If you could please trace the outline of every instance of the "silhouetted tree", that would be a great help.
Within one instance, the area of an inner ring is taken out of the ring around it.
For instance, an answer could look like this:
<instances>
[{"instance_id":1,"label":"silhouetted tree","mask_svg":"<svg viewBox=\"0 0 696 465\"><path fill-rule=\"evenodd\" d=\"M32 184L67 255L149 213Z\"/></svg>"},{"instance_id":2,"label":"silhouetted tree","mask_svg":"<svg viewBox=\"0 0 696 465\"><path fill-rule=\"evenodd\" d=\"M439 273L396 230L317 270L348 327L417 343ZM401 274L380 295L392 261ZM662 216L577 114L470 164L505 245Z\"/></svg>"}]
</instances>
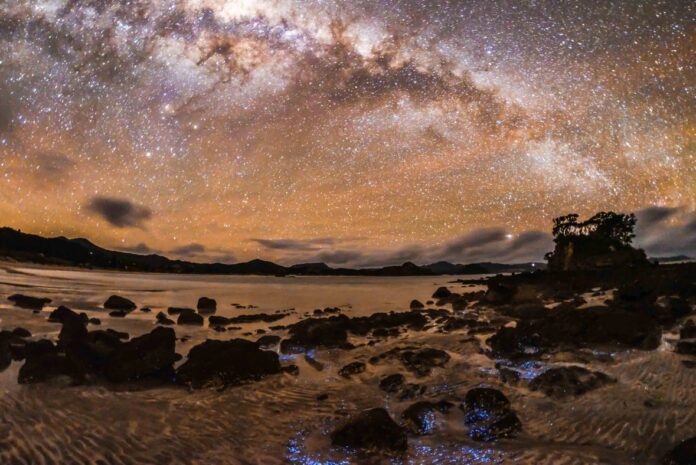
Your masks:
<instances>
[{"instance_id":1,"label":"silhouetted tree","mask_svg":"<svg viewBox=\"0 0 696 465\"><path fill-rule=\"evenodd\" d=\"M607 242L615 242L619 245L626 246L630 245L631 241L635 237L634 230L636 223L636 218L634 214L626 214L611 212L600 212L583 222L578 222L579 215L574 213L558 217L553 220L554 225L553 230L554 241L557 242L573 237L583 236L600 241Z\"/></svg>"},{"instance_id":2,"label":"silhouetted tree","mask_svg":"<svg viewBox=\"0 0 696 465\"><path fill-rule=\"evenodd\" d=\"M580 223L578 214L572 213L553 219L553 234L555 245L554 251L545 255L551 269L587 268L604 264L642 264L647 262L644 252L631 248L631 241L635 237L634 230L636 223L636 218L634 214L609 212L599 212L587 220Z\"/></svg>"}]
</instances>

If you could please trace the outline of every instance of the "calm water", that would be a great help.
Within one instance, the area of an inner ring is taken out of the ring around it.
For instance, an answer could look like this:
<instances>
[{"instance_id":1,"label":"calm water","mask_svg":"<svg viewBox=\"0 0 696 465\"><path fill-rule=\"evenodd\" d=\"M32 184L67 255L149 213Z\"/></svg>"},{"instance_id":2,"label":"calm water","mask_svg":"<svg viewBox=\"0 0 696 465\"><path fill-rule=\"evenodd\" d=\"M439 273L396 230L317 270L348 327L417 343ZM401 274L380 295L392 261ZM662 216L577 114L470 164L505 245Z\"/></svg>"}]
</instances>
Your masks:
<instances>
[{"instance_id":1,"label":"calm water","mask_svg":"<svg viewBox=\"0 0 696 465\"><path fill-rule=\"evenodd\" d=\"M666 335L660 351L615 353L613 363L588 364L618 379L618 383L572 400L554 401L539 394L500 384L494 361L480 353L481 339L472 341L464 331L446 334L425 330L350 351L318 351L312 355L324 365L321 371L307 364L302 356L283 356L284 362L300 366L300 376L278 375L250 385L231 388L221 392L206 390L191 392L175 388L130 392L91 386L66 387L56 383L20 387L16 382L18 363L0 373L0 464L197 464L204 465L251 464L426 463L451 464L650 464L674 443L696 432L696 370L683 368L680 357L671 352L672 335ZM154 314L168 306L193 306L201 295L218 299L218 314L229 316L294 308L295 312L275 325L288 323L319 307L340 306L347 315L371 314L376 311L404 310L414 297L425 302L435 289L455 277L381 278L302 277L292 278L152 275L64 270L7 265L0 269L0 327L10 329L18 325L30 329L36 337L55 337L60 326L44 321L55 305L64 304L102 319L102 327L113 327L135 335L152 330ZM330 447L328 433L349 415L364 408L384 406L397 418L412 401L399 401L378 390L379 378L397 371L406 375L408 381L428 385L424 399L437 400L444 398L456 403L472 386L487 385L504 390L523 423L524 433L517 438L484 445L469 440L458 409L438 420L432 435L409 438L410 450L405 458L358 457ZM445 368L436 370L428 377L417 379L396 362L368 365L367 372L346 380L336 373L344 365L404 345L429 346L447 350L452 358ZM269 325L243 325L243 329L219 334L207 328L175 327L179 336L191 336L190 341L176 345L181 354L203 339L241 337ZM100 306L114 292L132 299L140 306L152 306L150 315L136 311L124 319L110 318ZM54 302L40 314L6 305L6 297L15 292L52 298ZM530 364L521 368L524 376L532 377L545 366ZM248 309L233 308L232 303L259 307ZM325 402L315 399L324 392L330 396ZM483 311L478 317L485 319L491 315ZM654 407L643 405L649 399Z\"/></svg>"}]
</instances>

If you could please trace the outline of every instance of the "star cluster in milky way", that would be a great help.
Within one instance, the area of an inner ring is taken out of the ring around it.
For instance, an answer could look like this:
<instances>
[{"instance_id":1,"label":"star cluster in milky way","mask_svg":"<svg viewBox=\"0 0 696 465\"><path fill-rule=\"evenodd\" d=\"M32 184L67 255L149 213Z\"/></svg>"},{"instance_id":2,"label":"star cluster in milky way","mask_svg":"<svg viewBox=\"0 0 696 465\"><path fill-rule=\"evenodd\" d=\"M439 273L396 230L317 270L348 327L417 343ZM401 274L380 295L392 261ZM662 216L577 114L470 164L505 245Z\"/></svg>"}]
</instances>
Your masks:
<instances>
[{"instance_id":1,"label":"star cluster in milky way","mask_svg":"<svg viewBox=\"0 0 696 465\"><path fill-rule=\"evenodd\" d=\"M686 230L696 207L696 70L696 6L687 1L619 1L361 0L350 2L322 0L17 0L0 4L0 213L6 224L45 234L85 235L105 245L138 251L172 252L188 258L233 260L261 256L281 260L322 259L335 263L362 264L414 259L530 258L543 252L550 217L570 211L589 213L601 209L640 210L655 204L679 209L665 221Z\"/></svg>"}]
</instances>

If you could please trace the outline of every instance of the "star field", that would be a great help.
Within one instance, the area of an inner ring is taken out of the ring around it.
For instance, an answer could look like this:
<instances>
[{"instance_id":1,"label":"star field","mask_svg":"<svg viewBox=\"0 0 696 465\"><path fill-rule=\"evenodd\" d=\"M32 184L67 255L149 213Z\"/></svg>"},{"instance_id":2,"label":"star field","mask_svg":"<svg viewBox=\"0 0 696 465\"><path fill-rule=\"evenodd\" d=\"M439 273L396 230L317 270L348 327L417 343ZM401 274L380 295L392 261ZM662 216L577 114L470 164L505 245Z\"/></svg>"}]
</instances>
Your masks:
<instances>
[{"instance_id":1,"label":"star field","mask_svg":"<svg viewBox=\"0 0 696 465\"><path fill-rule=\"evenodd\" d=\"M203 260L243 260L259 257L287 262L320 259L337 264L367 264L419 258L450 258L423 253L431 247L450 247L493 228L503 228L505 240L523 247L536 230L548 231L551 217L571 211L586 214L609 209L633 212L654 205L677 207L688 213L696 208L696 5L687 1L602 1L380 0L347 2L323 0L15 0L0 3L0 214L4 224L44 235L86 236L101 245L142 252L154 251ZM532 258L509 249L507 257Z\"/></svg>"}]
</instances>

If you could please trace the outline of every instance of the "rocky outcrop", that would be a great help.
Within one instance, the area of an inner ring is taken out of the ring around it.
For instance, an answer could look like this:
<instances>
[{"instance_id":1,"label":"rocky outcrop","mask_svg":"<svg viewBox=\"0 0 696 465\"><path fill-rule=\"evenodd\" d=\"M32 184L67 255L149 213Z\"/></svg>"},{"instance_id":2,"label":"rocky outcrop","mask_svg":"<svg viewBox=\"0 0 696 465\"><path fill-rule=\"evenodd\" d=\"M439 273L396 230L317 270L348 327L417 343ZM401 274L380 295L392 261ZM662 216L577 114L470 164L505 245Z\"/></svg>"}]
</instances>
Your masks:
<instances>
[{"instance_id":1,"label":"rocky outcrop","mask_svg":"<svg viewBox=\"0 0 696 465\"><path fill-rule=\"evenodd\" d=\"M211 298L205 297L201 297L198 301L197 306L198 313L207 315L215 313L217 308L217 304L216 300Z\"/></svg>"},{"instance_id":2,"label":"rocky outcrop","mask_svg":"<svg viewBox=\"0 0 696 465\"><path fill-rule=\"evenodd\" d=\"M603 373L595 371L591 371L583 367L577 366L562 367L550 368L530 381L529 388L533 391L542 391L548 396L558 399L562 399L567 397L578 396L588 392L616 382L616 380Z\"/></svg>"},{"instance_id":3,"label":"rocky outcrop","mask_svg":"<svg viewBox=\"0 0 696 465\"><path fill-rule=\"evenodd\" d=\"M151 378L159 378L171 382L173 378L173 364L180 358L175 351L175 331L170 328L157 327L149 333L132 339L128 342L117 345L113 353L108 356L104 369L105 376L109 381L117 383L140 381Z\"/></svg>"},{"instance_id":4,"label":"rocky outcrop","mask_svg":"<svg viewBox=\"0 0 696 465\"><path fill-rule=\"evenodd\" d=\"M51 299L46 298L42 298L30 296L19 294L15 294L8 297L9 301L13 302L15 306L27 309L34 310L41 310L47 304L51 303Z\"/></svg>"},{"instance_id":5,"label":"rocky outcrop","mask_svg":"<svg viewBox=\"0 0 696 465\"><path fill-rule=\"evenodd\" d=\"M660 465L692 465L696 464L696 437L684 440L662 458Z\"/></svg>"},{"instance_id":6,"label":"rocky outcrop","mask_svg":"<svg viewBox=\"0 0 696 465\"><path fill-rule=\"evenodd\" d=\"M189 353L186 362L179 367L176 372L178 382L194 388L199 388L209 385L219 385L226 386L259 379L268 375L280 373L281 369L277 353L261 350L257 343L241 339L234 339L228 341L208 340L192 348Z\"/></svg>"},{"instance_id":7,"label":"rocky outcrop","mask_svg":"<svg viewBox=\"0 0 696 465\"><path fill-rule=\"evenodd\" d=\"M403 412L401 417L405 427L414 434L421 435L431 434L436 425L437 417L436 412L443 413L447 413L453 405L446 401L441 401L436 403L428 401L420 401L411 405Z\"/></svg>"},{"instance_id":8,"label":"rocky outcrop","mask_svg":"<svg viewBox=\"0 0 696 465\"><path fill-rule=\"evenodd\" d=\"M331 433L331 441L333 446L349 447L364 450L374 450L388 452L403 452L407 450L408 446L405 430L394 421L384 408L366 410L351 418L344 424Z\"/></svg>"},{"instance_id":9,"label":"rocky outcrop","mask_svg":"<svg viewBox=\"0 0 696 465\"><path fill-rule=\"evenodd\" d=\"M357 361L348 364L343 367L338 371L340 376L348 378L356 374L363 373L366 369L366 365L362 362Z\"/></svg>"},{"instance_id":10,"label":"rocky outcrop","mask_svg":"<svg viewBox=\"0 0 696 465\"><path fill-rule=\"evenodd\" d=\"M519 321L516 327L503 327L487 341L496 356L512 358L532 357L551 350L606 346L622 348L632 348L652 350L658 347L661 337L661 327L647 315L618 308L602 307L594 307L580 310L571 309L551 310L546 318Z\"/></svg>"},{"instance_id":11,"label":"rocky outcrop","mask_svg":"<svg viewBox=\"0 0 696 465\"><path fill-rule=\"evenodd\" d=\"M135 310L137 307L134 302L126 298L116 295L112 295L107 299L103 305L104 308L110 310L120 310L128 312Z\"/></svg>"},{"instance_id":12,"label":"rocky outcrop","mask_svg":"<svg viewBox=\"0 0 696 465\"><path fill-rule=\"evenodd\" d=\"M465 423L469 428L469 435L473 440L488 442L501 438L514 437L522 428L521 422L510 406L510 402L502 392L491 388L475 388L467 392L464 402L461 407L465 414Z\"/></svg>"},{"instance_id":13,"label":"rocky outcrop","mask_svg":"<svg viewBox=\"0 0 696 465\"><path fill-rule=\"evenodd\" d=\"M178 316L177 321L177 325L192 325L201 326L204 324L204 320L202 316L192 310L188 309L182 309Z\"/></svg>"}]
</instances>

